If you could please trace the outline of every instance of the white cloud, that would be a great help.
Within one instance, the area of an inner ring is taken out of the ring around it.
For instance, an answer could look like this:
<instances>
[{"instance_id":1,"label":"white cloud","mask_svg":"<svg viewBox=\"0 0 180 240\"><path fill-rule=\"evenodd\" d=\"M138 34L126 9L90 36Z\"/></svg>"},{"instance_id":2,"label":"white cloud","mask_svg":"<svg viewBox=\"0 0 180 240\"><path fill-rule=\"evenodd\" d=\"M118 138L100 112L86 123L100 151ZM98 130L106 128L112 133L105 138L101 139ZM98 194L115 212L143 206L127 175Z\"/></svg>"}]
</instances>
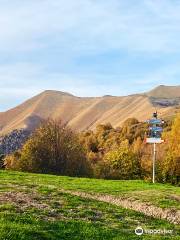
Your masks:
<instances>
[{"instance_id":1,"label":"white cloud","mask_svg":"<svg viewBox=\"0 0 180 240\"><path fill-rule=\"evenodd\" d=\"M38 81L42 80L38 78L40 78L42 74L42 70L41 66L35 65L28 63L23 62L23 63L8 64L0 65L0 84L1 98L4 94L5 97L10 96L8 97L14 96L15 99L21 97L22 97L26 98L31 96L34 94L39 92L38 86Z\"/></svg>"},{"instance_id":2,"label":"white cloud","mask_svg":"<svg viewBox=\"0 0 180 240\"><path fill-rule=\"evenodd\" d=\"M40 92L48 89L69 92L77 96L100 96L104 94L122 95L126 94L122 87L121 88L116 80L120 77L115 74L113 75L98 74L96 73L86 74L74 73L76 74L53 72L47 72L45 67L35 64L24 63L19 62L19 63L0 66L0 88L1 92L0 99L0 111L5 108L1 106L13 106L27 99ZM10 102L9 105L4 102Z\"/></svg>"},{"instance_id":3,"label":"white cloud","mask_svg":"<svg viewBox=\"0 0 180 240\"><path fill-rule=\"evenodd\" d=\"M169 0L160 0L156 1L148 0L134 1L130 0L125 3L125 1L115 0L108 1L94 0L41 0L21 1L16 0L10 3L3 1L0 11L0 51L29 50L41 48L46 48L52 45L56 45L67 51L73 50L76 51L104 51L107 49L124 49L136 51L143 51L148 52L157 51L164 52L175 51L180 51L180 44L176 37L180 37L180 5L178 2Z\"/></svg>"},{"instance_id":4,"label":"white cloud","mask_svg":"<svg viewBox=\"0 0 180 240\"><path fill-rule=\"evenodd\" d=\"M164 84L169 84L172 80L172 84L177 80L179 79L180 75L180 70L179 72L180 64L180 63L178 64L179 63L171 65L164 66L155 71L151 71L153 72L147 74L140 79L139 79L135 82L138 84L146 85L144 84L150 84L159 85L163 83Z\"/></svg>"},{"instance_id":5,"label":"white cloud","mask_svg":"<svg viewBox=\"0 0 180 240\"><path fill-rule=\"evenodd\" d=\"M174 54L178 55L180 52L180 2L176 0L110 0L30 0L16 0L12 1L0 0L0 63L0 86L1 93L0 98L0 104L9 106L16 103L24 100L40 91L47 89L57 89L67 91L80 96L101 95L106 94L119 95L137 91L156 84L167 83L173 79L177 79L179 72L179 61L172 58ZM84 69L80 62L77 71L75 60L83 56L97 55L102 53L111 51L118 52L126 52L127 70L121 74L118 69L118 63L114 62L117 71L106 74L100 71L97 65L95 70ZM157 56L156 63L158 64L152 69L144 70L142 65L143 73L139 72L133 73L128 68L129 60L136 62L136 57L131 59L132 54L134 56ZM168 54L172 54L171 59L166 62L159 67L158 59L167 58ZM59 65L52 69L47 65ZM8 102L9 98L9 105L2 102ZM48 58L52 54L51 59ZM60 65L61 69L57 69Z\"/></svg>"}]
</instances>

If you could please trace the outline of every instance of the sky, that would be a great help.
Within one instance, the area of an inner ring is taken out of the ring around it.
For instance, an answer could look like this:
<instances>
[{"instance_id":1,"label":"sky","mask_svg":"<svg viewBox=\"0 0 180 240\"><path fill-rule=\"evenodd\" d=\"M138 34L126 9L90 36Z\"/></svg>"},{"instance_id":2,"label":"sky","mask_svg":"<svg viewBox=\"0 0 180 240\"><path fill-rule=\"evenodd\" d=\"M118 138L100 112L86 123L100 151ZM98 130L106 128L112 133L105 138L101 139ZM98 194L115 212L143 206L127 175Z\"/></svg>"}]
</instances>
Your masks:
<instances>
[{"instance_id":1,"label":"sky","mask_svg":"<svg viewBox=\"0 0 180 240\"><path fill-rule=\"evenodd\" d=\"M68 92L78 96L124 95L147 91L159 85L180 85L180 0L174 0L52 0L15 0L11 1L0 0L0 112L16 106L31 97L45 90L56 90Z\"/></svg>"}]
</instances>

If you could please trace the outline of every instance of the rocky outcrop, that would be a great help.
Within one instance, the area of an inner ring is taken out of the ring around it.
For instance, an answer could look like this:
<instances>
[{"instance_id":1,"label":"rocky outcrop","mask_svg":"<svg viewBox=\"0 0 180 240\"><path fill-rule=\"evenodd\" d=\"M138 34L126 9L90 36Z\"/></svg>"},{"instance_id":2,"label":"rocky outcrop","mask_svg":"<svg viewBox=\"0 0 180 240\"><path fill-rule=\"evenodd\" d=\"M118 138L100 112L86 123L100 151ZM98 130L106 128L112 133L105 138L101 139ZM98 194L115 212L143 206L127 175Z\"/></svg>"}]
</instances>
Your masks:
<instances>
[{"instance_id":1,"label":"rocky outcrop","mask_svg":"<svg viewBox=\"0 0 180 240\"><path fill-rule=\"evenodd\" d=\"M157 98L151 97L150 100L151 101L153 105L161 107L172 107L179 106L180 104L180 100L179 96L178 98Z\"/></svg>"},{"instance_id":2,"label":"rocky outcrop","mask_svg":"<svg viewBox=\"0 0 180 240\"><path fill-rule=\"evenodd\" d=\"M30 135L31 133L30 131L23 129L19 129L21 130L15 130L8 134L3 136L0 136L0 153L4 155L7 155L12 153L17 150L21 148Z\"/></svg>"}]
</instances>

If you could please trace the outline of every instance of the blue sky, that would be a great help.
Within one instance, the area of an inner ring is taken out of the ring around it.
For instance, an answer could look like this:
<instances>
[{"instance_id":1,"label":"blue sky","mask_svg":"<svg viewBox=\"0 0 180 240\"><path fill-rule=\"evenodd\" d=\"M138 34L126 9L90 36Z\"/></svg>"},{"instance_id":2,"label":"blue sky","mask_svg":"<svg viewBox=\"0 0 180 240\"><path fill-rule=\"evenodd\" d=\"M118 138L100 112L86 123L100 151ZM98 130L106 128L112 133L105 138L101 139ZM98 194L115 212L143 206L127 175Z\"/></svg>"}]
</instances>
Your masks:
<instances>
[{"instance_id":1,"label":"blue sky","mask_svg":"<svg viewBox=\"0 0 180 240\"><path fill-rule=\"evenodd\" d=\"M180 85L180 1L176 0L56 0L15 0L11 1L0 0L0 111L4 111L16 105L46 89L54 89L62 91L66 91L79 96L99 96L108 94L115 95L123 95L146 91L160 84L171 85Z\"/></svg>"}]
</instances>

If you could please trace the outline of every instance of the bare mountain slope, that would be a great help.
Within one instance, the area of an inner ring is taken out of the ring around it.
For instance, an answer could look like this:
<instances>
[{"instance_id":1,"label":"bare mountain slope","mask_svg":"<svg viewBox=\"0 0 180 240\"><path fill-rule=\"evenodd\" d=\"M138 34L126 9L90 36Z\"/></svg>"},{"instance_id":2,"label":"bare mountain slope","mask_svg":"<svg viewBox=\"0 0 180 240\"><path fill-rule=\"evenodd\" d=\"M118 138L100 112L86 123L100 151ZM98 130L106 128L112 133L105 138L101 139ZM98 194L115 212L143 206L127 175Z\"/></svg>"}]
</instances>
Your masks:
<instances>
[{"instance_id":1,"label":"bare mountain slope","mask_svg":"<svg viewBox=\"0 0 180 240\"><path fill-rule=\"evenodd\" d=\"M135 117L141 120L146 120L156 108L160 113L162 115L172 114L177 106L180 105L180 87L172 87L160 86L155 89L145 94L139 94L121 97L108 96L91 98L82 98L71 95L72 94L56 91L46 91L32 98L20 105L6 112L0 114L0 135L11 131L15 129L26 128L31 130L39 123L41 119L52 118L59 118L68 123L72 128L77 130L94 129L97 124L110 122L114 127L120 126L128 117Z\"/></svg>"},{"instance_id":2,"label":"bare mountain slope","mask_svg":"<svg viewBox=\"0 0 180 240\"><path fill-rule=\"evenodd\" d=\"M180 98L180 86L169 86L161 85L157 87L151 91L146 94L147 96L157 98Z\"/></svg>"}]
</instances>

